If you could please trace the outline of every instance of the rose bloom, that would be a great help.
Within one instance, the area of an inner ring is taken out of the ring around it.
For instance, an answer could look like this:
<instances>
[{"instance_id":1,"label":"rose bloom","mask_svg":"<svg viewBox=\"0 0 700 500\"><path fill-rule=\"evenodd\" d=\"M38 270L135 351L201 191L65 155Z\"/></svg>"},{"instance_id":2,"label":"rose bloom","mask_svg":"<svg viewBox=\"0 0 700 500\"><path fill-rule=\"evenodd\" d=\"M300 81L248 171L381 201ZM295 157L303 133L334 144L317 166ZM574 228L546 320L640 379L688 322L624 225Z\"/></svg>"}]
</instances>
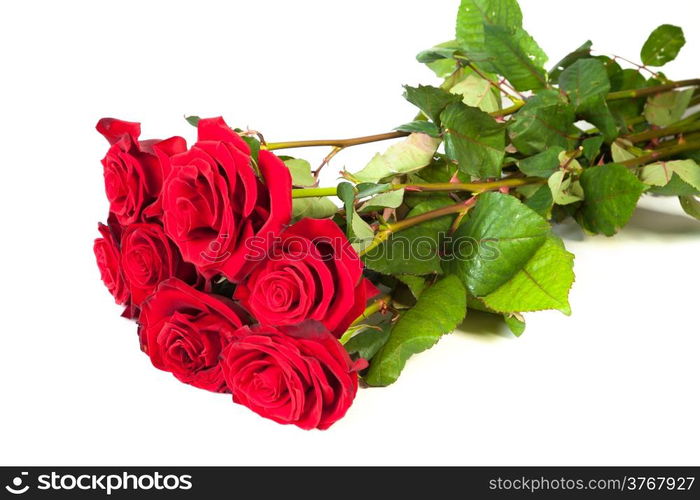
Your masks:
<instances>
[{"instance_id":1,"label":"rose bloom","mask_svg":"<svg viewBox=\"0 0 700 500\"><path fill-rule=\"evenodd\" d=\"M366 367L366 360L353 362L340 342L318 322L308 321L298 325L277 328L268 326L243 327L235 335L236 339L227 345L222 354L222 368L226 382L235 402L244 405L260 415L282 424L293 424L303 429L325 429L344 416L354 399L358 386L357 371Z\"/></svg>"},{"instance_id":2,"label":"rose bloom","mask_svg":"<svg viewBox=\"0 0 700 500\"><path fill-rule=\"evenodd\" d=\"M122 272L121 261L121 255L118 243L118 238L120 233L120 229L117 224L108 226L98 223L98 230L102 237L95 240L93 248L101 278L108 290L113 296L117 304L124 305L128 303L130 296L129 288Z\"/></svg>"},{"instance_id":3,"label":"rose bloom","mask_svg":"<svg viewBox=\"0 0 700 500\"><path fill-rule=\"evenodd\" d=\"M171 157L172 169L164 182L161 201L165 231L179 248L185 260L194 264L207 279L222 272L232 282L238 282L251 269L250 252L245 242L253 237L271 244L272 240L291 219L291 176L285 164L271 152L260 150L257 162L260 178L256 175L250 149L243 139L220 118L201 119L198 124L198 141L189 151Z\"/></svg>"},{"instance_id":4,"label":"rose bloom","mask_svg":"<svg viewBox=\"0 0 700 500\"><path fill-rule=\"evenodd\" d=\"M158 224L150 223L137 223L128 226L124 231L121 243L121 265L124 276L131 292L132 305L138 306L150 295L154 292L161 282L171 277L177 277L189 284L194 285L197 281L197 275L193 266L183 261L176 246L168 238L162 228Z\"/></svg>"},{"instance_id":5,"label":"rose bloom","mask_svg":"<svg viewBox=\"0 0 700 500\"><path fill-rule=\"evenodd\" d=\"M103 160L105 189L110 205L110 211L123 226L142 220L144 209L156 200L160 192L164 176L169 169L169 157L176 153L180 153L186 150L185 140L179 136L162 141L157 140L139 141L140 124L108 118L102 118L95 127L108 141L111 146Z\"/></svg>"},{"instance_id":6,"label":"rose bloom","mask_svg":"<svg viewBox=\"0 0 700 500\"><path fill-rule=\"evenodd\" d=\"M181 381L200 388L216 392L226 392L226 386L219 362L221 351L232 339L244 322L245 317L230 299L198 291L175 277L161 283L156 292L143 303L139 319L139 335L142 349L149 357L156 368L170 372Z\"/></svg>"},{"instance_id":7,"label":"rose bloom","mask_svg":"<svg viewBox=\"0 0 700 500\"><path fill-rule=\"evenodd\" d=\"M350 324L363 312L367 299L377 294L375 287L362 276L363 266L361 260L339 227L329 219L315 219L305 218L291 226L282 233L280 243L235 291L234 296L261 324L277 326L295 324L307 319L317 320L338 337L342 335Z\"/></svg>"}]
</instances>

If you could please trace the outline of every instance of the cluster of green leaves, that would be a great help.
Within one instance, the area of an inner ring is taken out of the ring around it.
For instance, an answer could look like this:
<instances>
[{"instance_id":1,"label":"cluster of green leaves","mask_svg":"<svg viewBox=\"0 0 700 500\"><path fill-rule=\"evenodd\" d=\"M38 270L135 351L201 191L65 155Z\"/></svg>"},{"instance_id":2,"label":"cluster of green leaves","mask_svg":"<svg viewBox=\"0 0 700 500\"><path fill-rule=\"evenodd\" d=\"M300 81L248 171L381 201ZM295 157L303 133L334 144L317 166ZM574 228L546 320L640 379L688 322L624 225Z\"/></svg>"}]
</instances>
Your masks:
<instances>
[{"instance_id":1,"label":"cluster of green leaves","mask_svg":"<svg viewBox=\"0 0 700 500\"><path fill-rule=\"evenodd\" d=\"M546 71L547 56L522 26L522 14L516 0L462 0L457 17L456 38L418 54L418 60L428 65L444 81L439 86L406 86L404 97L421 111L414 121L396 128L411 135L375 157L364 169L348 176L359 184L343 189L350 235L357 235L352 222L389 207L399 221L467 200L472 194L412 190L395 195L388 187L395 182L419 186L427 183L486 182L506 178L526 179L525 184L507 192L477 192L475 205L463 219L453 214L431 218L391 235L363 257L366 267L395 292L408 291L407 309L393 323L361 329L347 344L348 352L371 360L363 379L370 385L386 385L395 382L409 357L430 347L462 321L469 308L500 315L517 336L524 332L523 312L553 309L569 314L568 292L574 280L573 256L552 231L551 222L572 218L588 233L612 236L628 222L642 193L679 196L686 212L700 219L700 168L691 153L665 161L646 161L650 148L665 147L664 141L634 140L636 134L663 126L692 131L692 118L682 118L695 96L694 90L668 89L638 96L634 92L669 82L661 72L646 78L643 67L623 69L615 58L592 55L589 40ZM652 32L640 52L643 66L660 66L674 59L685 42L680 28L664 24ZM505 94L513 104L503 104Z\"/></svg>"},{"instance_id":2,"label":"cluster of green leaves","mask_svg":"<svg viewBox=\"0 0 700 500\"><path fill-rule=\"evenodd\" d=\"M674 60L685 41L680 28L665 24L653 31L641 49L639 67L623 68L616 58L592 54L589 40L547 70L547 56L523 27L522 13L516 0L462 0L458 11L455 38L417 55L443 81L437 85L406 86L404 97L420 111L415 120L396 128L410 134L348 177L356 183L339 185L338 194L344 205L347 234L364 245L383 230L386 238L362 256L366 267L375 279L394 291L394 307L403 308L393 323L362 328L346 343L349 353L371 360L363 379L371 386L393 384L410 356L430 347L460 324L469 308L500 315L516 336L525 330L522 313L550 309L570 314L568 294L574 280L573 257L554 233L551 224L571 217L586 233L612 236L629 221L642 193L678 196L687 213L700 218L700 170L697 154L677 145L700 140L697 136L680 134L700 131L697 116L682 117L697 100L695 89L677 90L662 73L649 70ZM523 181L509 190L422 190L420 186L437 183L493 182L504 179ZM441 216L425 217L438 209L469 202L473 207L465 214L436 212ZM393 233L391 221L403 221L418 216L422 222ZM392 190L393 182L408 185L406 189ZM655 133L668 126L668 135ZM293 174L299 164L290 164Z\"/></svg>"}]
</instances>

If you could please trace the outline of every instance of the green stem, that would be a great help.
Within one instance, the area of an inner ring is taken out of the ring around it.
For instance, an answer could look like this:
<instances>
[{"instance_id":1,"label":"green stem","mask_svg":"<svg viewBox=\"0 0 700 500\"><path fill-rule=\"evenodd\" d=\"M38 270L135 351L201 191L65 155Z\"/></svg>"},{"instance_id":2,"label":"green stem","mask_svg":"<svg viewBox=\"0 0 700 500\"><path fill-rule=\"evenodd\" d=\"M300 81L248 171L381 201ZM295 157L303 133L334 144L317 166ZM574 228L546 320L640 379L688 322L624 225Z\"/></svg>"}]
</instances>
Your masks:
<instances>
[{"instance_id":1,"label":"green stem","mask_svg":"<svg viewBox=\"0 0 700 500\"><path fill-rule=\"evenodd\" d=\"M373 301L369 306L368 305L361 315L352 322L350 326L355 326L363 321L372 315L378 312L384 308L389 302L391 298L389 294Z\"/></svg>"},{"instance_id":2,"label":"green stem","mask_svg":"<svg viewBox=\"0 0 700 500\"><path fill-rule=\"evenodd\" d=\"M292 189L292 199L303 198L334 196L337 194L337 187L327 187L325 188L310 188Z\"/></svg>"},{"instance_id":3,"label":"green stem","mask_svg":"<svg viewBox=\"0 0 700 500\"><path fill-rule=\"evenodd\" d=\"M273 150L296 148L322 146L332 146L338 148L343 148L363 144L398 138L407 136L410 133L401 131L396 131L392 132L348 139L309 140L305 141L294 141L271 143L266 144L265 149L272 151Z\"/></svg>"},{"instance_id":4,"label":"green stem","mask_svg":"<svg viewBox=\"0 0 700 500\"><path fill-rule=\"evenodd\" d=\"M441 191L452 192L464 191L471 192L480 192L492 190L504 187L515 187L537 183L541 183L543 179L533 177L517 178L513 177L496 181L469 183L436 183L414 184L391 184L391 190L406 189L410 191L441 192Z\"/></svg>"},{"instance_id":5,"label":"green stem","mask_svg":"<svg viewBox=\"0 0 700 500\"><path fill-rule=\"evenodd\" d=\"M667 158L686 151L700 150L700 141L695 140L677 144L672 146L658 149L648 154L621 162L621 164L630 167L636 167L648 164L664 158Z\"/></svg>"},{"instance_id":6,"label":"green stem","mask_svg":"<svg viewBox=\"0 0 700 500\"><path fill-rule=\"evenodd\" d=\"M489 113L493 117L503 117L514 113L525 105L526 101L522 100L518 100L512 105L508 107Z\"/></svg>"},{"instance_id":7,"label":"green stem","mask_svg":"<svg viewBox=\"0 0 700 500\"><path fill-rule=\"evenodd\" d=\"M642 97L656 94L682 87L695 86L700 85L700 79L689 79L655 86L638 89L625 90L609 93L606 98L607 101Z\"/></svg>"},{"instance_id":8,"label":"green stem","mask_svg":"<svg viewBox=\"0 0 700 500\"><path fill-rule=\"evenodd\" d=\"M626 139L633 143L644 142L653 139L677 134L687 132L694 132L700 130L700 122L696 121L691 121L689 122L684 120L668 127L657 129L651 129L635 134L624 136L624 139Z\"/></svg>"},{"instance_id":9,"label":"green stem","mask_svg":"<svg viewBox=\"0 0 700 500\"><path fill-rule=\"evenodd\" d=\"M426 221L448 215L457 214L464 214L473 206L476 201L476 197L471 197L468 200L427 212L421 214L416 216L407 218L392 224L387 225L377 233L372 241L358 253L363 256L387 240L391 234L398 232Z\"/></svg>"},{"instance_id":10,"label":"green stem","mask_svg":"<svg viewBox=\"0 0 700 500\"><path fill-rule=\"evenodd\" d=\"M520 178L512 177L495 181L485 182L463 183L430 183L408 184L391 184L388 189L390 191L396 191L402 189L421 192L459 192L464 191L477 193L501 188L502 187L515 187L532 184L543 183L544 179L533 177ZM335 196L337 193L337 187L326 187L324 188L301 188L292 190L292 198L303 198L329 196Z\"/></svg>"}]
</instances>

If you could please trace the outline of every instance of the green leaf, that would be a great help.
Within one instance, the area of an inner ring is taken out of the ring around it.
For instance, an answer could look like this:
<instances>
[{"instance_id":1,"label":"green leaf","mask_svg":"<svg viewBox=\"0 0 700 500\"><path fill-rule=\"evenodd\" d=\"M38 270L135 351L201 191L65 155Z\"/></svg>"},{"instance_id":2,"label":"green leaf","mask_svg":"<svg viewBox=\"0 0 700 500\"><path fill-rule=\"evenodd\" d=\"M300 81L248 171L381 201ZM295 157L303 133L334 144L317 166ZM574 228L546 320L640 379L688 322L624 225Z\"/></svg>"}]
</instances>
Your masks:
<instances>
[{"instance_id":1,"label":"green leaf","mask_svg":"<svg viewBox=\"0 0 700 500\"><path fill-rule=\"evenodd\" d=\"M186 116L185 119L189 124L195 127L197 127L199 122L201 118L200 117L195 115L190 115L192 116Z\"/></svg>"},{"instance_id":2,"label":"green leaf","mask_svg":"<svg viewBox=\"0 0 700 500\"><path fill-rule=\"evenodd\" d=\"M517 0L461 0L457 16L456 35L459 44L469 53L475 55L475 62L479 63L478 55L486 53L485 40L485 25L498 25L513 29L522 27L522 13Z\"/></svg>"},{"instance_id":3,"label":"green leaf","mask_svg":"<svg viewBox=\"0 0 700 500\"><path fill-rule=\"evenodd\" d=\"M459 97L450 93L443 89L430 86L420 85L417 87L404 86L404 98L417 107L431 120L437 125L440 126L440 115L447 106L455 102L459 102Z\"/></svg>"},{"instance_id":4,"label":"green leaf","mask_svg":"<svg viewBox=\"0 0 700 500\"><path fill-rule=\"evenodd\" d=\"M573 263L574 256L565 249L562 240L551 234L520 271L516 275L493 292L482 299L486 305L496 311L504 313L511 312L524 312L551 309L559 310L568 315L571 311L568 301L568 294L574 280Z\"/></svg>"},{"instance_id":5,"label":"green leaf","mask_svg":"<svg viewBox=\"0 0 700 500\"><path fill-rule=\"evenodd\" d=\"M411 356L430 348L445 334L452 332L461 322L466 314L467 306L465 289L457 277L447 276L423 292L414 307L404 312L392 329L388 340L372 360L365 381L371 386L386 386L397 380L407 361Z\"/></svg>"},{"instance_id":6,"label":"green leaf","mask_svg":"<svg viewBox=\"0 0 700 500\"><path fill-rule=\"evenodd\" d=\"M429 121L423 120L417 120L398 126L393 130L408 132L413 133L415 132L428 134L432 137L440 137L440 131L438 127L433 123Z\"/></svg>"},{"instance_id":7,"label":"green leaf","mask_svg":"<svg viewBox=\"0 0 700 500\"><path fill-rule=\"evenodd\" d=\"M317 198L298 198L292 200L292 214L294 219L298 220L305 217L321 219L331 217L337 212L338 208L335 204L326 197L319 197Z\"/></svg>"},{"instance_id":8,"label":"green leaf","mask_svg":"<svg viewBox=\"0 0 700 500\"><path fill-rule=\"evenodd\" d=\"M518 166L521 171L528 176L547 178L558 169L560 165L559 156L561 152L565 152L563 148L557 146L553 146L539 153L519 161Z\"/></svg>"},{"instance_id":9,"label":"green leaf","mask_svg":"<svg viewBox=\"0 0 700 500\"><path fill-rule=\"evenodd\" d=\"M469 74L462 80L450 88L450 93L462 96L462 102L469 106L476 107L487 113L493 112L501 108L500 95L495 95L491 82L474 74Z\"/></svg>"},{"instance_id":10,"label":"green leaf","mask_svg":"<svg viewBox=\"0 0 700 500\"><path fill-rule=\"evenodd\" d=\"M420 52L416 57L418 62L427 64L444 59L448 59L452 57L455 51L459 49L459 43L455 40L451 40L437 45L429 49Z\"/></svg>"},{"instance_id":11,"label":"green leaf","mask_svg":"<svg viewBox=\"0 0 700 500\"><path fill-rule=\"evenodd\" d=\"M380 194L368 200L360 207L359 211L372 211L384 208L397 208L403 203L404 189L391 191Z\"/></svg>"},{"instance_id":12,"label":"green leaf","mask_svg":"<svg viewBox=\"0 0 700 500\"><path fill-rule=\"evenodd\" d=\"M536 64L537 59L541 60L541 56L531 59L529 54L525 51L523 47L532 49L536 44L532 38L522 29L514 31L506 27L486 24L484 28L486 53L488 54L490 63L498 73L506 77L516 90L523 91L544 88L547 83L546 73L541 66ZM543 54L540 48L539 52Z\"/></svg>"},{"instance_id":13,"label":"green leaf","mask_svg":"<svg viewBox=\"0 0 700 500\"><path fill-rule=\"evenodd\" d=\"M399 275L395 277L407 286L415 298L418 298L427 285L426 280L421 277L412 275Z\"/></svg>"},{"instance_id":14,"label":"green leaf","mask_svg":"<svg viewBox=\"0 0 700 500\"><path fill-rule=\"evenodd\" d=\"M430 165L413 174L409 175L408 183L435 183L450 182L455 176L462 182L471 182L471 176L465 173L460 172L458 166L447 158L446 155L439 155L439 157L434 159Z\"/></svg>"},{"instance_id":15,"label":"green leaf","mask_svg":"<svg viewBox=\"0 0 700 500\"><path fill-rule=\"evenodd\" d=\"M486 26L497 26L505 29L511 34L513 43L536 65L543 66L547 59L546 55L534 40L522 27L522 13L516 0L463 0L458 11L456 31L457 41L462 51L466 53L471 62L488 71L496 71L493 55L489 51L486 35Z\"/></svg>"},{"instance_id":16,"label":"green leaf","mask_svg":"<svg viewBox=\"0 0 700 500\"><path fill-rule=\"evenodd\" d=\"M505 154L505 137L504 126L496 122L491 116L476 108L468 106L461 102L452 104L444 110L441 116L445 130L445 147L447 155L458 162L460 171L467 173L478 178L499 177L501 170L501 164Z\"/></svg>"},{"instance_id":17,"label":"green leaf","mask_svg":"<svg viewBox=\"0 0 700 500\"><path fill-rule=\"evenodd\" d=\"M694 92L694 88L691 88L679 91L672 91L655 95L648 98L644 110L644 116L649 123L657 126L664 127L672 124L680 119L686 110Z\"/></svg>"},{"instance_id":18,"label":"green leaf","mask_svg":"<svg viewBox=\"0 0 700 500\"><path fill-rule=\"evenodd\" d=\"M354 213L355 191L351 183L345 182L340 182L337 187L337 197L343 202L347 220L348 226L348 230L352 222L352 218Z\"/></svg>"},{"instance_id":19,"label":"green leaf","mask_svg":"<svg viewBox=\"0 0 700 500\"><path fill-rule=\"evenodd\" d=\"M477 204L470 212L466 221L455 231L451 257L444 263L445 267L462 279L470 293L477 297L488 295L509 280L521 269L544 242L551 228L546 220L512 196L499 193L489 192L480 195Z\"/></svg>"},{"instance_id":20,"label":"green leaf","mask_svg":"<svg viewBox=\"0 0 700 500\"><path fill-rule=\"evenodd\" d=\"M639 116L642 112L647 98L642 97L634 99L623 99L611 101L607 103L610 110L620 123L625 126L625 122L630 119ZM647 82L644 76L636 69L622 69L610 78L611 87L611 91L640 89L646 86Z\"/></svg>"},{"instance_id":21,"label":"green leaf","mask_svg":"<svg viewBox=\"0 0 700 500\"><path fill-rule=\"evenodd\" d=\"M359 254L365 247L371 243L374 238L374 232L367 222L355 213L354 213L350 223L349 236L351 245Z\"/></svg>"},{"instance_id":22,"label":"green leaf","mask_svg":"<svg viewBox=\"0 0 700 500\"><path fill-rule=\"evenodd\" d=\"M506 324L513 334L517 337L521 336L524 332L526 328L526 325L524 320L515 315L504 315L504 320Z\"/></svg>"},{"instance_id":23,"label":"green leaf","mask_svg":"<svg viewBox=\"0 0 700 500\"><path fill-rule=\"evenodd\" d=\"M582 153L585 158L589 160L589 163L594 163L600 152L600 149L605 139L601 136L593 136L595 137L590 137L582 141L582 146L583 150Z\"/></svg>"},{"instance_id":24,"label":"green leaf","mask_svg":"<svg viewBox=\"0 0 700 500\"><path fill-rule=\"evenodd\" d=\"M401 274L420 275L442 273L440 254L443 237L449 229L453 219L454 215L448 215L427 221L391 235L387 240L364 255L362 259L366 267L373 270L384 274L397 275ZM455 203L448 198L432 198L418 204L406 216L412 217Z\"/></svg>"},{"instance_id":25,"label":"green leaf","mask_svg":"<svg viewBox=\"0 0 700 500\"><path fill-rule=\"evenodd\" d=\"M311 167L308 161L301 159L289 159L284 161L290 172L292 177L292 184L296 186L313 186L316 182L311 171Z\"/></svg>"},{"instance_id":26,"label":"green leaf","mask_svg":"<svg viewBox=\"0 0 700 500\"><path fill-rule=\"evenodd\" d=\"M610 142L614 140L620 134L614 117L608 106L604 96L602 95L586 103L585 107L579 110L580 117L596 126L602 134L605 141Z\"/></svg>"},{"instance_id":27,"label":"green leaf","mask_svg":"<svg viewBox=\"0 0 700 500\"><path fill-rule=\"evenodd\" d=\"M585 169L580 178L580 182L584 192L585 198L578 215L579 222L585 229L593 233L600 233L611 236L627 223L635 208L638 200L645 187L625 166L612 163Z\"/></svg>"},{"instance_id":28,"label":"green leaf","mask_svg":"<svg viewBox=\"0 0 700 500\"><path fill-rule=\"evenodd\" d=\"M572 184L571 178L563 170L558 170L549 177L548 184L554 203L561 205L565 205L581 201L583 198L582 194L577 193L574 188L578 184Z\"/></svg>"},{"instance_id":29,"label":"green leaf","mask_svg":"<svg viewBox=\"0 0 700 500\"><path fill-rule=\"evenodd\" d=\"M693 196L680 196L679 199L680 204L684 211L689 215L699 220L700 220L700 201L697 197Z\"/></svg>"},{"instance_id":30,"label":"green leaf","mask_svg":"<svg viewBox=\"0 0 700 500\"><path fill-rule=\"evenodd\" d=\"M671 180L673 175L676 174L684 181L696 190L700 190L700 167L693 159L687 159L683 160L661 161L644 166L640 172L640 180L646 184L654 186L666 186Z\"/></svg>"},{"instance_id":31,"label":"green leaf","mask_svg":"<svg viewBox=\"0 0 700 500\"><path fill-rule=\"evenodd\" d=\"M563 100L558 92L554 90L545 90L528 99L527 103L510 120L508 128L512 142L521 153L531 155L555 146L564 149L573 149L577 137L570 135L575 118L573 106Z\"/></svg>"},{"instance_id":32,"label":"green leaf","mask_svg":"<svg viewBox=\"0 0 700 500\"><path fill-rule=\"evenodd\" d=\"M356 356L370 361L375 355L388 340L390 332L390 324L387 324L382 327L370 327L354 335L350 340L346 342L344 346L347 352L352 356Z\"/></svg>"},{"instance_id":33,"label":"green leaf","mask_svg":"<svg viewBox=\"0 0 700 500\"><path fill-rule=\"evenodd\" d=\"M673 173L669 182L662 186L652 186L649 190L650 193L663 196L692 196L700 194L700 190L699 190L683 180L677 173Z\"/></svg>"},{"instance_id":34,"label":"green leaf","mask_svg":"<svg viewBox=\"0 0 700 500\"><path fill-rule=\"evenodd\" d=\"M389 190L392 184L384 183L360 183L355 186L356 192L356 198L360 199L375 195L376 194L383 193Z\"/></svg>"},{"instance_id":35,"label":"green leaf","mask_svg":"<svg viewBox=\"0 0 700 500\"><path fill-rule=\"evenodd\" d=\"M635 158L636 156L630 152L624 147L617 143L620 141L617 141L611 144L611 153L613 162L618 163L624 162L624 161ZM625 144L625 141L622 142Z\"/></svg>"},{"instance_id":36,"label":"green leaf","mask_svg":"<svg viewBox=\"0 0 700 500\"><path fill-rule=\"evenodd\" d=\"M641 50L641 59L644 65L659 67L675 59L685 42L684 34L681 28L673 25L665 24L656 28L649 36Z\"/></svg>"},{"instance_id":37,"label":"green leaf","mask_svg":"<svg viewBox=\"0 0 700 500\"><path fill-rule=\"evenodd\" d=\"M530 208L545 219L550 219L552 208L554 202L551 190L547 184L541 186L529 197L525 200L525 205Z\"/></svg>"},{"instance_id":38,"label":"green leaf","mask_svg":"<svg viewBox=\"0 0 700 500\"><path fill-rule=\"evenodd\" d=\"M392 145L383 153L377 153L363 169L351 175L360 182L377 182L384 178L400 174L410 173L428 165L431 161L441 141L425 134L413 133L404 140Z\"/></svg>"},{"instance_id":39,"label":"green leaf","mask_svg":"<svg viewBox=\"0 0 700 500\"><path fill-rule=\"evenodd\" d=\"M586 59L580 59L564 70L559 78L559 82L560 88L566 92L577 111L589 108L591 104L596 103L600 97L604 97L610 90L610 84L605 67L601 61L591 58Z\"/></svg>"},{"instance_id":40,"label":"green leaf","mask_svg":"<svg viewBox=\"0 0 700 500\"><path fill-rule=\"evenodd\" d=\"M590 57L590 50L592 46L592 42L588 40L574 51L568 54L552 67L549 73L550 80L556 82L563 71L580 59L586 58Z\"/></svg>"}]
</instances>

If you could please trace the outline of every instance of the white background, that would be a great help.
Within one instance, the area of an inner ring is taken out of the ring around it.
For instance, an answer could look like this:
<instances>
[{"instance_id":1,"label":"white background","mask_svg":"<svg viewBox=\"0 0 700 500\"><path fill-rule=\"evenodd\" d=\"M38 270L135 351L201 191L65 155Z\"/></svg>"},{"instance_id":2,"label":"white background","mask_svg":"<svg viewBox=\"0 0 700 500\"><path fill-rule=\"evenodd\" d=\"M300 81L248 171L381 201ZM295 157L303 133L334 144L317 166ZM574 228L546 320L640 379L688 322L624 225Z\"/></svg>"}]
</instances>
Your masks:
<instances>
[{"instance_id":1,"label":"white background","mask_svg":"<svg viewBox=\"0 0 700 500\"><path fill-rule=\"evenodd\" d=\"M401 98L401 85L436 82L431 73L414 60L415 53L452 37L457 1L252 1L4 2L0 8L2 144L0 283L0 464L698 464L700 458L698 271L700 224L678 213L674 200L649 200L617 238L585 237L570 225L560 229L576 257L571 318L554 312L527 315L528 329L520 340L485 318L474 316L431 350L412 359L398 383L388 388L361 390L347 417L326 432L306 432L266 420L231 402L229 397L193 389L154 369L138 348L135 324L125 321L100 281L91 248L97 221L107 217L100 162L107 144L93 129L98 117L113 116L143 123L143 137L196 136L183 114L224 115L231 125L259 129L269 141L353 136L383 132L411 119L416 110ZM591 37L600 50L636 59L649 31L662 22L683 25L689 43L665 72L676 79L700 76L700 9L697 1L522 1L525 25L550 56L550 64ZM356 169L388 144L377 144L341 153L330 167ZM323 151L297 151L317 162Z\"/></svg>"}]
</instances>

